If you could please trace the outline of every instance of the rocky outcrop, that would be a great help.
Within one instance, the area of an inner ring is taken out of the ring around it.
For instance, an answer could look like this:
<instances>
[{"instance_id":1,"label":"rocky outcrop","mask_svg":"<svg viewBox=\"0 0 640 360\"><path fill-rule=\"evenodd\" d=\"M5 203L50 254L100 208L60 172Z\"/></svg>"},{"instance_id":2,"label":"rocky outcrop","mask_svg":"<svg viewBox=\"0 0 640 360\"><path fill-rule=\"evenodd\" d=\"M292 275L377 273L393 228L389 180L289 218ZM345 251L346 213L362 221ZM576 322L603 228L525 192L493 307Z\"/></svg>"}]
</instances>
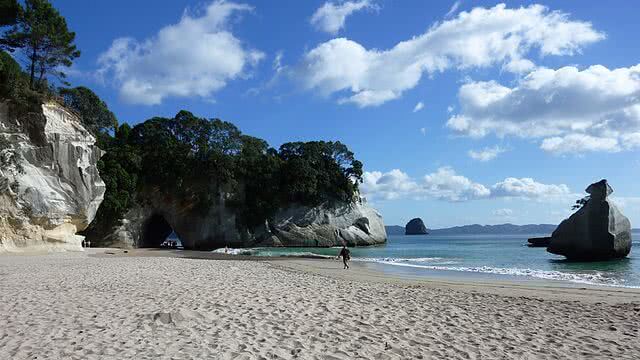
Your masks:
<instances>
[{"instance_id":1,"label":"rocky outcrop","mask_svg":"<svg viewBox=\"0 0 640 360\"><path fill-rule=\"evenodd\" d=\"M75 234L86 228L93 219L104 195L105 185L100 178L96 165L102 153L95 145L95 139L81 124L78 117L55 103L42 104L40 111L18 116L11 113L8 103L0 103L0 159L0 215L0 251L29 251L82 250L82 237Z\"/></svg>"},{"instance_id":2,"label":"rocky outcrop","mask_svg":"<svg viewBox=\"0 0 640 360\"><path fill-rule=\"evenodd\" d=\"M110 246L129 247L157 247L174 230L186 249L213 249L223 247L286 246L325 247L342 245L357 246L380 244L386 242L387 237L381 215L362 200L350 203L324 204L316 207L292 206L277 213L272 220L252 229L246 229L239 225L233 210L225 206L227 196L221 195L216 203L203 215L186 205L181 205L160 194L153 196L145 195L148 200L130 210L120 224L105 236L91 240Z\"/></svg>"},{"instance_id":3,"label":"rocky outcrop","mask_svg":"<svg viewBox=\"0 0 640 360\"><path fill-rule=\"evenodd\" d=\"M270 225L267 240L267 244L283 246L335 246L339 245L358 246L380 244L386 242L386 233L381 215L363 202L350 203L352 204L342 203L331 205L326 204L316 207L293 206L278 213Z\"/></svg>"},{"instance_id":4,"label":"rocky outcrop","mask_svg":"<svg viewBox=\"0 0 640 360\"><path fill-rule=\"evenodd\" d=\"M550 243L551 239L551 237L538 237L536 238L529 238L528 241L528 246L531 247L548 247Z\"/></svg>"},{"instance_id":5,"label":"rocky outcrop","mask_svg":"<svg viewBox=\"0 0 640 360\"><path fill-rule=\"evenodd\" d=\"M626 257L630 252L632 243L630 222L608 198L613 191L605 179L589 186L585 191L590 194L589 200L575 213L561 223L553 233L547 251L554 254L563 255L572 260L606 260Z\"/></svg>"},{"instance_id":6,"label":"rocky outcrop","mask_svg":"<svg viewBox=\"0 0 640 360\"><path fill-rule=\"evenodd\" d=\"M414 218L407 223L405 227L405 235L421 235L428 234L427 228L426 227L422 219L420 218Z\"/></svg>"}]
</instances>

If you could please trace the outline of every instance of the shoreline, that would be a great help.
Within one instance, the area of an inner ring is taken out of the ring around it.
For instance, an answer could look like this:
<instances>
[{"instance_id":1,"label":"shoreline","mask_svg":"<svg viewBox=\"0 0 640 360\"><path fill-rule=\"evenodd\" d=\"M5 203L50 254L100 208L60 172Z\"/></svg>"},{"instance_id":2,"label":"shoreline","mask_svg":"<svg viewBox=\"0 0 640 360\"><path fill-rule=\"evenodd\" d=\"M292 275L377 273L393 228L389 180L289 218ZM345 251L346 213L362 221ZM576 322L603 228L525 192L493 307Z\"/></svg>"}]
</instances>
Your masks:
<instances>
[{"instance_id":1,"label":"shoreline","mask_svg":"<svg viewBox=\"0 0 640 360\"><path fill-rule=\"evenodd\" d=\"M387 278L391 281L400 280L412 280L433 282L456 283L513 285L524 286L531 286L537 288L572 288L617 291L640 295L640 287L574 281L563 279L553 279L543 278L527 275L515 275L486 272L463 271L443 269L432 269L420 267L406 266L366 260L354 259L350 263L354 269L368 268L367 276L374 278ZM224 254L206 251L188 250L149 249L130 249L130 256L143 256L176 257L196 259L256 261L294 264L308 261L310 265L314 262L331 262L333 258L322 256L265 256ZM313 267L291 266L300 270L313 271ZM123 251L120 249L110 249L116 252ZM343 267L335 265L340 269Z\"/></svg>"},{"instance_id":2,"label":"shoreline","mask_svg":"<svg viewBox=\"0 0 640 360\"><path fill-rule=\"evenodd\" d=\"M0 359L140 359L144 358L282 359L338 360L361 359L494 359L636 358L640 351L640 293L634 290L568 287L556 284L457 281L453 279L420 279L389 275L368 264L352 263L352 270L343 270L341 261L300 259L258 259L210 253L143 250L93 249L76 253L68 252L26 256L0 255Z\"/></svg>"},{"instance_id":3,"label":"shoreline","mask_svg":"<svg viewBox=\"0 0 640 360\"><path fill-rule=\"evenodd\" d=\"M543 279L524 276L514 276L456 271L438 270L401 272L396 269L385 271L385 267L395 268L397 266L365 261L350 261L350 270L343 270L341 261L325 258L320 259L294 256L273 257L223 254L205 251L185 250L132 249L125 252L121 249L107 249L93 248L88 252L88 256L105 257L153 257L207 260L252 261L267 263L279 269L299 272L352 281L379 282L389 284L435 287L507 296L530 296L543 299L566 300L583 300L591 302L621 303L640 302L640 288L626 287L601 284L587 284L563 280Z\"/></svg>"},{"instance_id":4,"label":"shoreline","mask_svg":"<svg viewBox=\"0 0 640 360\"><path fill-rule=\"evenodd\" d=\"M314 274L343 280L356 281L377 282L400 285L450 289L473 293L480 293L514 297L530 297L546 300L579 301L587 301L593 303L608 303L612 304L635 303L640 304L640 289L600 285L581 284L567 281L543 279L519 279L475 278L462 275L456 276L448 275L443 271L437 275L409 275L382 271L376 263L350 262L351 270L342 270L342 263L311 259L287 259L270 262L275 267Z\"/></svg>"}]
</instances>

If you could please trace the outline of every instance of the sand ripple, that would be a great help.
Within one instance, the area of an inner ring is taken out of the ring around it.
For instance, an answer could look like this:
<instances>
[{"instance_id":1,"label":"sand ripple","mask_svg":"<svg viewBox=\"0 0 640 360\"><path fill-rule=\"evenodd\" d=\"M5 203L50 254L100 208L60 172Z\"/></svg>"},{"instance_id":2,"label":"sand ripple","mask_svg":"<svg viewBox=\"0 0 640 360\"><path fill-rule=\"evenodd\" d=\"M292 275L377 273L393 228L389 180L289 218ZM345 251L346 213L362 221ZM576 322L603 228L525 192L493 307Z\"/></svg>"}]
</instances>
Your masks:
<instances>
[{"instance_id":1,"label":"sand ripple","mask_svg":"<svg viewBox=\"0 0 640 360\"><path fill-rule=\"evenodd\" d=\"M423 286L349 280L288 270L263 262L221 261L143 257L88 257L82 254L59 254L48 256L2 256L0 262L0 359L378 359L465 359L640 358L640 305L626 304L585 303L574 301L538 300Z\"/></svg>"}]
</instances>

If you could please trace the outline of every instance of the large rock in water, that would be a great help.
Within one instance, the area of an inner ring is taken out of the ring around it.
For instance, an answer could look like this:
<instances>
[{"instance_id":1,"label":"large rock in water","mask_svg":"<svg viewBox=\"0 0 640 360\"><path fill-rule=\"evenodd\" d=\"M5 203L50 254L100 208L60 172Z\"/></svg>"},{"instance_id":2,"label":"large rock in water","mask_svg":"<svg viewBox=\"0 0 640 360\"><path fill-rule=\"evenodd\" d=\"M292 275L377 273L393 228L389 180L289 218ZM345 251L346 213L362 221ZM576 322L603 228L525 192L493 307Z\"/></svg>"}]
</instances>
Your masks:
<instances>
[{"instance_id":1,"label":"large rock in water","mask_svg":"<svg viewBox=\"0 0 640 360\"><path fill-rule=\"evenodd\" d=\"M565 256L569 259L589 261L622 258L629 254L632 244L630 222L608 198L613 191L605 179L589 186L585 191L590 194L590 198L585 205L567 219L563 221L553 233L547 251L556 254Z\"/></svg>"},{"instance_id":2,"label":"large rock in water","mask_svg":"<svg viewBox=\"0 0 640 360\"><path fill-rule=\"evenodd\" d=\"M95 139L81 124L78 117L55 103L42 104L40 111L18 116L12 113L7 103L0 103L0 251L23 251L82 250L82 236L76 235L78 231L84 230L93 219L104 195L105 185L99 176L96 165L101 155L100 149L95 146Z\"/></svg>"},{"instance_id":3,"label":"large rock in water","mask_svg":"<svg viewBox=\"0 0 640 360\"><path fill-rule=\"evenodd\" d=\"M428 234L427 228L426 227L422 219L418 218L414 218L407 223L405 227L405 235L421 235Z\"/></svg>"},{"instance_id":4,"label":"large rock in water","mask_svg":"<svg viewBox=\"0 0 640 360\"><path fill-rule=\"evenodd\" d=\"M323 204L317 207L291 206L276 213L272 221L251 229L239 227L233 209L224 205L229 195L222 192L216 202L203 214L190 208L190 204L183 204L158 193L144 195L146 201L138 201L139 205L129 210L120 224L107 234L91 237L91 241L107 246L128 247L157 247L173 230L187 249L211 249L223 247L288 246L311 247L326 247L343 245L354 246L372 245L385 243L387 238L381 215L374 209L368 206L364 199L348 203Z\"/></svg>"}]
</instances>

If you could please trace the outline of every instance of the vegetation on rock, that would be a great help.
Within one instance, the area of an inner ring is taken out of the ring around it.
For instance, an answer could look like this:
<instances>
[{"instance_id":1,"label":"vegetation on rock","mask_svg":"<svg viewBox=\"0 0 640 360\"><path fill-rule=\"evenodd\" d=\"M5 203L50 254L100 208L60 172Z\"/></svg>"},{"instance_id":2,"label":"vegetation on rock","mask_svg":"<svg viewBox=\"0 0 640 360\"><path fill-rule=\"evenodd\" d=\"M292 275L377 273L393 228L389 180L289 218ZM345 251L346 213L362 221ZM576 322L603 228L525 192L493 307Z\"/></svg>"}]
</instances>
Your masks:
<instances>
[{"instance_id":1,"label":"vegetation on rock","mask_svg":"<svg viewBox=\"0 0 640 360\"><path fill-rule=\"evenodd\" d=\"M104 147L109 138L108 133L115 131L118 127L118 122L114 114L108 108L107 104L96 95L93 91L88 88L80 86L81 87L59 89L59 93L65 106L78 114L86 128L98 137L98 143L100 147Z\"/></svg>"},{"instance_id":2,"label":"vegetation on rock","mask_svg":"<svg viewBox=\"0 0 640 360\"><path fill-rule=\"evenodd\" d=\"M238 225L249 228L262 224L279 209L294 204L314 206L327 201L352 201L362 174L362 165L345 145L338 142L299 142L283 144L278 151L269 147L266 141L242 134L234 124L220 120L200 118L187 111L181 111L173 118L152 118L130 129L126 123L120 127L106 147L107 153L98 165L107 187L106 196L97 216L97 223L103 226L112 225L122 217L134 200L156 191L170 195L174 200L183 202L202 212L223 199L238 215Z\"/></svg>"}]
</instances>

